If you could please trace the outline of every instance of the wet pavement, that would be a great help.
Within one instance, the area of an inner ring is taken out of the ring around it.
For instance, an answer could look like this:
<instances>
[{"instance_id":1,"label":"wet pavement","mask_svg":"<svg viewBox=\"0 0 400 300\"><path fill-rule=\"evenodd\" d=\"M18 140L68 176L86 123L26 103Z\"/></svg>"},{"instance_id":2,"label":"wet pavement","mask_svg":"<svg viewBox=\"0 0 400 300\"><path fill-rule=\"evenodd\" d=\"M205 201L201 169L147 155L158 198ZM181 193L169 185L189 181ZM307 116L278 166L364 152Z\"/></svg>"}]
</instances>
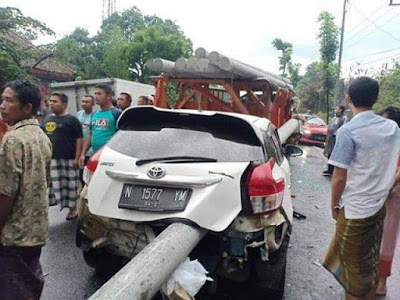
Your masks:
<instances>
[{"instance_id":1,"label":"wet pavement","mask_svg":"<svg viewBox=\"0 0 400 300\"><path fill-rule=\"evenodd\" d=\"M330 178L322 177L321 173L324 169L325 159L322 154L322 148L302 146L304 153L301 157L291 158L293 204L296 211L306 216L304 220L294 219L293 229L288 256L288 262L286 282L285 299L292 300L331 300L342 299L343 291L332 275L327 272L321 265L326 250L329 245L334 229L334 223L330 215ZM42 260L46 281L42 298L47 300L86 299L91 295L103 284L105 280L97 276L92 268L88 267L84 262L81 251L75 247L75 236L76 220L71 222L65 221L66 210L60 212L58 207L51 207L50 212L50 236L47 244L42 253ZM388 282L388 296L379 299L395 300L399 299L400 291L400 251L397 251L393 273Z\"/></svg>"}]
</instances>

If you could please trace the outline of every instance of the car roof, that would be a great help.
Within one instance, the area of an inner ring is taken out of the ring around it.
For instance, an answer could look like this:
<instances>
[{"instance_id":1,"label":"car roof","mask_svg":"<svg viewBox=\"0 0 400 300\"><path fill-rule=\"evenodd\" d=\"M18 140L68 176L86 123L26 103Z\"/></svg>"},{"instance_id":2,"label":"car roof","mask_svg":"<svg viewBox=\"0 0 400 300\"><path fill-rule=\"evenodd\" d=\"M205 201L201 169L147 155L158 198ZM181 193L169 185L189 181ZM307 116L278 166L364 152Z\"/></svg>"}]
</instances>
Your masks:
<instances>
[{"instance_id":1,"label":"car roof","mask_svg":"<svg viewBox=\"0 0 400 300\"><path fill-rule=\"evenodd\" d=\"M183 109L167 109L161 108L154 106L131 106L122 112L121 116L119 117L118 122L120 122L123 118L125 113L130 110L137 109L152 109L173 114L179 113L180 114L184 113L185 114L202 115L211 116L219 114L233 117L241 119L249 123L254 125L258 121L262 119L263 120L269 124L271 122L268 119L252 115L243 114L239 113L224 112L220 111L202 110L202 111L197 110Z\"/></svg>"}]
</instances>

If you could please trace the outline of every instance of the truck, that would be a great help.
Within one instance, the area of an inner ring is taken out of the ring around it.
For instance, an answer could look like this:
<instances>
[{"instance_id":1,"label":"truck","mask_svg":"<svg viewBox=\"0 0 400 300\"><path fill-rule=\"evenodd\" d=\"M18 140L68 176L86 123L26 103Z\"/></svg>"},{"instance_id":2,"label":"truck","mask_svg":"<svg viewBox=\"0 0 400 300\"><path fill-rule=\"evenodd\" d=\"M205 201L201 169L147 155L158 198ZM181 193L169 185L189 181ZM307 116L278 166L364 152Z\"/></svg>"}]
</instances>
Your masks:
<instances>
[{"instance_id":1,"label":"truck","mask_svg":"<svg viewBox=\"0 0 400 300\"><path fill-rule=\"evenodd\" d=\"M69 104L67 109L69 113L75 115L81 108L81 100L84 95L94 95L94 88L97 84L106 83L112 86L115 98L116 99L119 93L124 92L130 93L132 96L132 105L137 105L137 97L144 95L155 95L155 87L152 85L136 82L115 78L105 78L101 79L98 79L66 82L54 83L50 85L51 91L63 93L67 95L69 99Z\"/></svg>"}]
</instances>

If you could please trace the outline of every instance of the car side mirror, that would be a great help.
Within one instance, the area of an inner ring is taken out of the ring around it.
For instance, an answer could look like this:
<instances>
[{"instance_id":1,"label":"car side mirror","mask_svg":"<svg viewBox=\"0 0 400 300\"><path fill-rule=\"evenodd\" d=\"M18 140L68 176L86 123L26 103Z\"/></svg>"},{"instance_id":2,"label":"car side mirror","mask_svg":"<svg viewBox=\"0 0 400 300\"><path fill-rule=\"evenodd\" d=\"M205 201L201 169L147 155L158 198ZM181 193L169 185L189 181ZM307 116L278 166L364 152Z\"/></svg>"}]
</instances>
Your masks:
<instances>
[{"instance_id":1,"label":"car side mirror","mask_svg":"<svg viewBox=\"0 0 400 300\"><path fill-rule=\"evenodd\" d=\"M293 157L299 156L303 155L303 150L296 146L290 145L286 144L288 145L285 145L284 150L285 155L287 155Z\"/></svg>"}]
</instances>

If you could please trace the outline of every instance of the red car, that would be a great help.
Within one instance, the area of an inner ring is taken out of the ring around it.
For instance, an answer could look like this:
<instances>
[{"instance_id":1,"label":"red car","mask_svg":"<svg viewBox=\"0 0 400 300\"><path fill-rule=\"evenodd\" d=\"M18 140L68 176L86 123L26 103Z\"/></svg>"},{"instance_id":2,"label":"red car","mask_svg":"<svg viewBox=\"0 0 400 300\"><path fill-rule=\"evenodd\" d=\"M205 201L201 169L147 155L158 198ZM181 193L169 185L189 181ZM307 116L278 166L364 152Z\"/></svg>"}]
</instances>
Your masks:
<instances>
[{"instance_id":1,"label":"red car","mask_svg":"<svg viewBox=\"0 0 400 300\"><path fill-rule=\"evenodd\" d=\"M321 119L316 117L314 117L305 122L303 126L302 135L301 139L299 140L301 143L314 145L323 147L325 144L326 139L327 135L327 126L325 122Z\"/></svg>"}]
</instances>

